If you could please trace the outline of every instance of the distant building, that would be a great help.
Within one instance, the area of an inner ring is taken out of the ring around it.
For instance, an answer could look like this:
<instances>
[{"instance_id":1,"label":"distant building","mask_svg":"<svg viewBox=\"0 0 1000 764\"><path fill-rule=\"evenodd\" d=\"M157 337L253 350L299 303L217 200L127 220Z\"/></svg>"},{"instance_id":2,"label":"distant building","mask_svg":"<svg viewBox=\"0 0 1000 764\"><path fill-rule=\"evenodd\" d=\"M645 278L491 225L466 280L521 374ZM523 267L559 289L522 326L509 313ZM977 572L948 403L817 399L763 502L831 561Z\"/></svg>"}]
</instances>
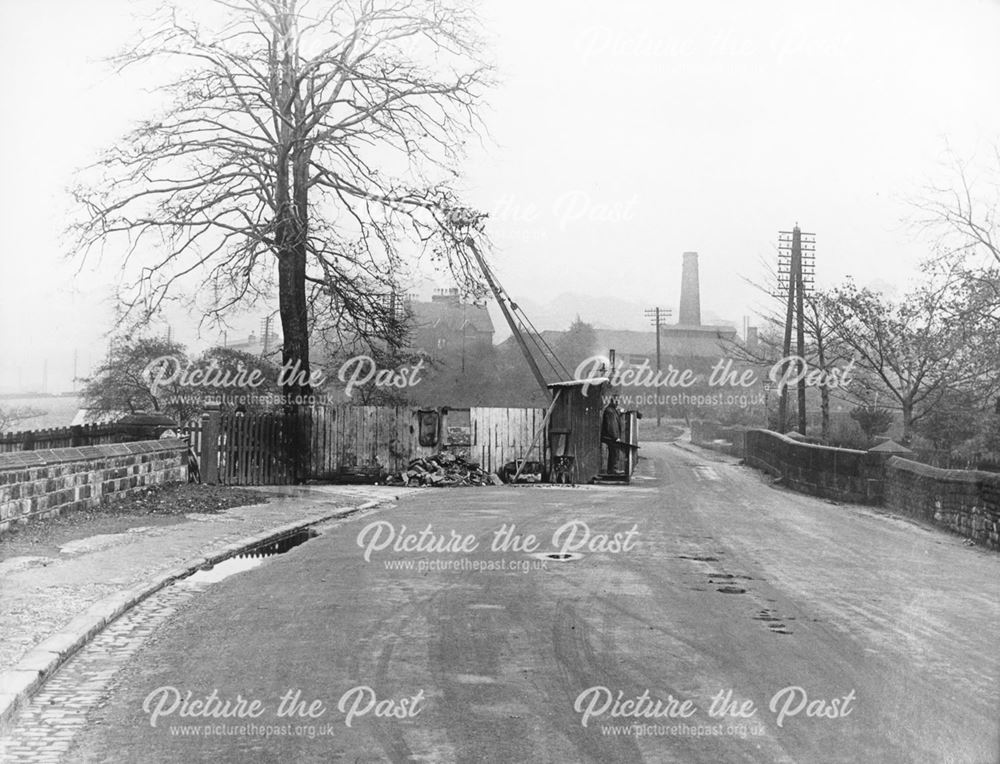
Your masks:
<instances>
[{"instance_id":1,"label":"distant building","mask_svg":"<svg viewBox=\"0 0 1000 764\"><path fill-rule=\"evenodd\" d=\"M251 332L245 340L227 341L225 347L228 349L245 353L250 355L259 356L271 355L281 348L281 337L272 331L269 331L266 337L262 336L258 336L255 332Z\"/></svg>"},{"instance_id":2,"label":"distant building","mask_svg":"<svg viewBox=\"0 0 1000 764\"><path fill-rule=\"evenodd\" d=\"M718 360L731 354L732 344L739 341L736 327L726 325L707 325L701 323L699 274L697 252L685 252L683 258L679 318L678 323L661 325L660 344L661 359L689 359ZM651 330L643 331L594 328L595 346L592 350L593 355L607 356L611 349L615 350L617 364L640 365L647 361L653 367L656 362L656 332ZM545 330L536 335L525 336L529 346L534 353L539 345L542 349L542 356L549 356L548 347L557 348L566 331ZM759 341L756 327L748 327L745 345L755 349ZM505 351L514 350L515 339L509 338L498 347Z\"/></svg>"},{"instance_id":3,"label":"distant building","mask_svg":"<svg viewBox=\"0 0 1000 764\"><path fill-rule=\"evenodd\" d=\"M463 352L474 353L488 350L493 346L494 324L484 304L462 302L458 289L436 290L430 302L410 300L407 304L412 316L411 336L408 344L411 350L433 357L452 356Z\"/></svg>"},{"instance_id":4,"label":"distant building","mask_svg":"<svg viewBox=\"0 0 1000 764\"><path fill-rule=\"evenodd\" d=\"M705 325L701 324L698 254L694 252L684 252L683 258L679 318L676 324L666 325L661 328L661 354L666 356L718 358L726 355L728 344L736 340L737 331L734 327L722 325ZM653 341L653 359L655 362L655 333L650 333Z\"/></svg>"}]
</instances>

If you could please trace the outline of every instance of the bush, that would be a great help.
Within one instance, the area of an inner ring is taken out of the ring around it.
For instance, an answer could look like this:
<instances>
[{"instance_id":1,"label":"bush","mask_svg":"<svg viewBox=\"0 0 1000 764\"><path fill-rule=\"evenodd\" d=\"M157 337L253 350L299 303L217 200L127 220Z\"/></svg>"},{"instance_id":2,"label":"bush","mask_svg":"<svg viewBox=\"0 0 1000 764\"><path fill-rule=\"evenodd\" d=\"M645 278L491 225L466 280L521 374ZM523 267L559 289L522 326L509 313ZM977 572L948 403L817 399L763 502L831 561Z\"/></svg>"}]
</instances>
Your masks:
<instances>
[{"instance_id":1,"label":"bush","mask_svg":"<svg viewBox=\"0 0 1000 764\"><path fill-rule=\"evenodd\" d=\"M829 445L842 448L866 450L870 447L871 441L861 429L857 422L850 420L839 419L831 422Z\"/></svg>"}]
</instances>

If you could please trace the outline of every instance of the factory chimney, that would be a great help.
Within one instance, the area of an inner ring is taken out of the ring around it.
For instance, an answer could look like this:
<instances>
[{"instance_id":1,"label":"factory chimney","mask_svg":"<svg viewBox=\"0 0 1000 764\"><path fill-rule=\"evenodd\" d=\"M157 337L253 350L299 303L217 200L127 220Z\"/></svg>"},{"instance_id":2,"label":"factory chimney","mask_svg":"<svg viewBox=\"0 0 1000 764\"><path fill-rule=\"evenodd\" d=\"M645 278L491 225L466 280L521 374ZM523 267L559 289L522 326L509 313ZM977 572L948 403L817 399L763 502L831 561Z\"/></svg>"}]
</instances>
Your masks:
<instances>
[{"instance_id":1,"label":"factory chimney","mask_svg":"<svg viewBox=\"0 0 1000 764\"><path fill-rule=\"evenodd\" d=\"M678 323L682 325L701 326L700 312L700 297L698 263L698 256L696 252L684 252L683 257L683 263L679 318Z\"/></svg>"}]
</instances>

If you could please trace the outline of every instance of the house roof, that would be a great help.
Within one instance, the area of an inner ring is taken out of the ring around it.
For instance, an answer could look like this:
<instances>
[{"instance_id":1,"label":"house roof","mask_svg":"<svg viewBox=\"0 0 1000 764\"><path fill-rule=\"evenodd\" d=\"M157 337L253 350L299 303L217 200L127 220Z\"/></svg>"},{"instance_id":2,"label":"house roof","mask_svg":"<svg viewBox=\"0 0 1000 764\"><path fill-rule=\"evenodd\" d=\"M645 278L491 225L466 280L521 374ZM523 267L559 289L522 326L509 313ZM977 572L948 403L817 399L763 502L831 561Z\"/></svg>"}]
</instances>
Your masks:
<instances>
[{"instance_id":1,"label":"house roof","mask_svg":"<svg viewBox=\"0 0 1000 764\"><path fill-rule=\"evenodd\" d=\"M438 300L430 302L411 302L409 305L417 331L434 327L451 332L461 332L465 328L484 333L491 333L495 331L493 322L485 306L444 300Z\"/></svg>"},{"instance_id":2,"label":"house roof","mask_svg":"<svg viewBox=\"0 0 1000 764\"><path fill-rule=\"evenodd\" d=\"M904 454L915 454L912 450L890 439L868 450L871 451L881 453Z\"/></svg>"},{"instance_id":3,"label":"house roof","mask_svg":"<svg viewBox=\"0 0 1000 764\"><path fill-rule=\"evenodd\" d=\"M557 382L547 384L548 388L561 387L584 386L582 385L594 386L609 383L609 378L605 376L581 379L576 379Z\"/></svg>"}]
</instances>

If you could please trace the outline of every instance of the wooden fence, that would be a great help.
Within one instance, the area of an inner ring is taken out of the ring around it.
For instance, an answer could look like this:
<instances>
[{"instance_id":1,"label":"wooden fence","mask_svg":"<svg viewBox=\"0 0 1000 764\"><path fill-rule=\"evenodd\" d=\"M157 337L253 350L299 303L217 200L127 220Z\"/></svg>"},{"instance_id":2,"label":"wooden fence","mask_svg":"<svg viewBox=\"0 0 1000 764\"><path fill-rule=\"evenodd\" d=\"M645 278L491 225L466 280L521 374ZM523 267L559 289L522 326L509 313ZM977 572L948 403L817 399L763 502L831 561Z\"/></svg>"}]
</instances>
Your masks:
<instances>
[{"instance_id":1,"label":"wooden fence","mask_svg":"<svg viewBox=\"0 0 1000 764\"><path fill-rule=\"evenodd\" d=\"M532 408L485 408L429 410L411 407L339 406L315 406L294 418L281 414L214 414L180 428L200 458L203 479L233 485L288 484L300 479L335 480L403 471L414 458L431 455L445 449L463 454L493 473L506 463L524 457L543 421L545 410ZM433 441L421 445L421 419L429 414L438 416ZM301 431L304 445L300 452L309 456L298 468L293 457L297 450L293 439ZM543 433L531 458L544 461L548 442ZM203 443L217 442L214 454L205 453Z\"/></svg>"},{"instance_id":2,"label":"wooden fence","mask_svg":"<svg viewBox=\"0 0 1000 764\"><path fill-rule=\"evenodd\" d=\"M123 428L115 424L89 424L0 434L0 453L40 449L50 449L109 444L120 442L124 433Z\"/></svg>"},{"instance_id":3,"label":"wooden fence","mask_svg":"<svg viewBox=\"0 0 1000 764\"><path fill-rule=\"evenodd\" d=\"M320 479L331 479L356 472L362 474L380 469L391 473L405 470L412 459L429 456L445 448L453 452L459 451L489 472L496 472L506 463L523 457L543 421L545 410L533 408L492 408L450 409L442 411L436 442L427 446L420 443L420 415L428 409L408 407L329 406L314 408L311 413L310 476ZM543 461L547 443L542 434L532 458Z\"/></svg>"}]
</instances>

